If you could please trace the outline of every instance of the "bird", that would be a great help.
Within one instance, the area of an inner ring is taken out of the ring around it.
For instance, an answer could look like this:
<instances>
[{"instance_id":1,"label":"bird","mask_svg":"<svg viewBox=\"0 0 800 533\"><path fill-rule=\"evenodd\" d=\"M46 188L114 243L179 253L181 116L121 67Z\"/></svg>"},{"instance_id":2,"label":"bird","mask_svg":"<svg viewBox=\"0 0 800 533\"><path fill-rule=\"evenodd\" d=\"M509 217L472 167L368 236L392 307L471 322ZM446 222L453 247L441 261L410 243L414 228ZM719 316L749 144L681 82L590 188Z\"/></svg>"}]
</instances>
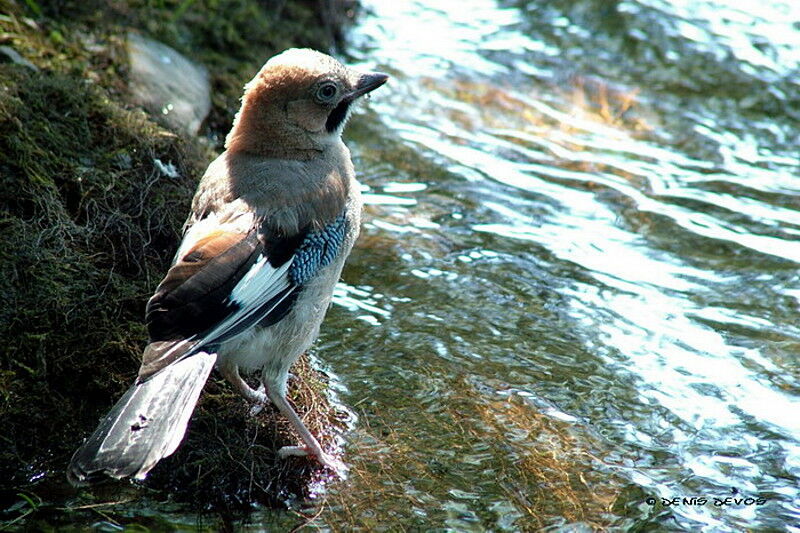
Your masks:
<instances>
[{"instance_id":1,"label":"bird","mask_svg":"<svg viewBox=\"0 0 800 533\"><path fill-rule=\"evenodd\" d=\"M383 85L390 76L379 72L362 73L316 50L291 48L269 59L244 89L241 105L221 153L209 166L199 182L173 263L147 303L145 317L149 338L135 382L70 458L66 476L73 485L84 486L103 478L143 478L162 459L180 446L201 391L215 367L240 394L254 404L253 413L270 402L290 421L303 444L279 449L279 457L307 455L339 473L345 465L325 452L286 399L290 366L309 348L317 336L340 274L359 232L362 203L349 150L340 137L356 100ZM254 390L242 377L242 373L258 373L260 386Z\"/></svg>"}]
</instances>

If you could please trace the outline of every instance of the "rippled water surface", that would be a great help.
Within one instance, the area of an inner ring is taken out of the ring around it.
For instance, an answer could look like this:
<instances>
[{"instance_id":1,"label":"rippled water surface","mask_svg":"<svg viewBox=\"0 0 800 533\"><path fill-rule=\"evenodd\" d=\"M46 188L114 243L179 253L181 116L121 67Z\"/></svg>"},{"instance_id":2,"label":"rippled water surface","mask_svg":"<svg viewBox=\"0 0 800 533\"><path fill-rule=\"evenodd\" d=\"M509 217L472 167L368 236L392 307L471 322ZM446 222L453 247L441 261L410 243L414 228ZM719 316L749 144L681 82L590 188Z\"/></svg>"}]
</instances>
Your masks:
<instances>
[{"instance_id":1,"label":"rippled water surface","mask_svg":"<svg viewBox=\"0 0 800 533\"><path fill-rule=\"evenodd\" d=\"M351 122L348 135L367 194L366 222L318 346L320 356L339 377L341 398L359 417L345 456L354 469L348 481L331 487L319 521L336 530L441 527L460 531L511 530L569 526L721 531L781 529L800 531L800 328L798 324L800 241L798 150L800 110L800 4L787 0L490 1L372 2L351 37L351 62L388 72L394 77Z\"/></svg>"}]
</instances>

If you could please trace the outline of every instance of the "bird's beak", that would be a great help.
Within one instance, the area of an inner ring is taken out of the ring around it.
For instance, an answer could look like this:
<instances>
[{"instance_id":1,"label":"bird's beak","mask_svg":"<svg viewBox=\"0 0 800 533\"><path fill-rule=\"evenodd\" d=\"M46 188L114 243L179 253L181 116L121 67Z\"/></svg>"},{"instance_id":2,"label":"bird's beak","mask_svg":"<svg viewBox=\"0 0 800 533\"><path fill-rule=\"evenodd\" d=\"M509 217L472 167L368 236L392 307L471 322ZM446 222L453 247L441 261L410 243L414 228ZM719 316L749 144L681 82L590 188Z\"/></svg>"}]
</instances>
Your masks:
<instances>
[{"instance_id":1,"label":"bird's beak","mask_svg":"<svg viewBox=\"0 0 800 533\"><path fill-rule=\"evenodd\" d=\"M353 100L370 92L376 89L382 85L388 80L389 76L383 73L368 73L360 76L354 90L347 95L348 100Z\"/></svg>"}]
</instances>

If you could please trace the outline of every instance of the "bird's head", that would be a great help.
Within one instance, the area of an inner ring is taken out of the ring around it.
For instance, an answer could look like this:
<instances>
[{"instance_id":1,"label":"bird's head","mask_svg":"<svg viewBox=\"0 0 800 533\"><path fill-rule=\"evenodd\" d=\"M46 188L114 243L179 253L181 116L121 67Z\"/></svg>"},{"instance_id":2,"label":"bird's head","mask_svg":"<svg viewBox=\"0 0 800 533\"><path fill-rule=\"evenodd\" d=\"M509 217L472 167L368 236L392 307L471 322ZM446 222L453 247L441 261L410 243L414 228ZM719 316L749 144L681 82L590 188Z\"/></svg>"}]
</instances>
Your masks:
<instances>
[{"instance_id":1,"label":"bird's head","mask_svg":"<svg viewBox=\"0 0 800 533\"><path fill-rule=\"evenodd\" d=\"M266 155L287 156L313 151L324 151L327 145L338 142L354 101L385 83L389 76L379 73L362 73L344 66L332 57L310 49L290 49L270 59L246 86L241 107L226 141L226 149Z\"/></svg>"}]
</instances>

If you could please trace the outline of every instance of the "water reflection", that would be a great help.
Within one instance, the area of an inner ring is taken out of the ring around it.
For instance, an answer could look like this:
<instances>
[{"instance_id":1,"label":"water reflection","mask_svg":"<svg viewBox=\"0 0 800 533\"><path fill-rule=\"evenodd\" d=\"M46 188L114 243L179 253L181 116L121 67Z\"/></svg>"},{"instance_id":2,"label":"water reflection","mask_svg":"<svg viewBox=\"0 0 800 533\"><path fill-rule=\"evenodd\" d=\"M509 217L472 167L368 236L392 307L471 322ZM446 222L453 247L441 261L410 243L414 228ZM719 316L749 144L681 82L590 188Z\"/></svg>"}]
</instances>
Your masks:
<instances>
[{"instance_id":1,"label":"water reflection","mask_svg":"<svg viewBox=\"0 0 800 533\"><path fill-rule=\"evenodd\" d=\"M499 2L474 0L455 2L374 2L354 37L359 60L395 76L385 95L370 102L370 120L353 119L354 154L368 188L365 233L345 274L325 336L326 356L348 389L342 398L361 414L350 450L355 476L330 496L334 512L323 518L330 527L371 529L395 523L407 528L437 526L463 530L614 526L720 530L781 528L800 519L800 385L798 303L800 299L797 125L792 103L800 100L797 66L800 58L800 6L775 0L751 9L729 0ZM647 505L646 498L708 498L709 504ZM765 498L764 505L713 504L731 494Z\"/></svg>"}]
</instances>

